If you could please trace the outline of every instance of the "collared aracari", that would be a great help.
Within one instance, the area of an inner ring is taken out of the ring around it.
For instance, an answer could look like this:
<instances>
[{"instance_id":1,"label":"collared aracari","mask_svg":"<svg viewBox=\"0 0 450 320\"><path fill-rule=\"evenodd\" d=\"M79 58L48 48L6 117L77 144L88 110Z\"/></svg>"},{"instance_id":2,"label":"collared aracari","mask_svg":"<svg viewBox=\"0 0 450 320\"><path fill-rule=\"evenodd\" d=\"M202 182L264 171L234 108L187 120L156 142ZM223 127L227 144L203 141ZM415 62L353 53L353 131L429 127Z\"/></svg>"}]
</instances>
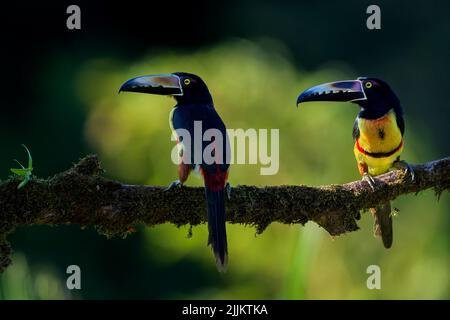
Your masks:
<instances>
[{"instance_id":1,"label":"collared aracari","mask_svg":"<svg viewBox=\"0 0 450 320\"><path fill-rule=\"evenodd\" d=\"M399 99L387 83L379 79L361 77L355 80L331 82L312 87L301 93L297 100L297 106L301 103L312 101L342 101L355 103L360 106L360 111L354 123L353 131L354 145L354 153L359 171L365 181L374 189L376 184L373 176L385 173L393 168L405 168L414 180L414 173L411 167L405 162L400 160L400 155L403 149L403 136L405 129L402 108ZM391 208L390 203L386 202L370 210L374 218L374 232L376 236L381 236L383 244L387 248L391 247L393 239Z\"/></svg>"},{"instance_id":2,"label":"collared aracari","mask_svg":"<svg viewBox=\"0 0 450 320\"><path fill-rule=\"evenodd\" d=\"M177 103L170 115L170 125L177 138L180 160L178 168L179 179L171 184L166 190L170 189L175 186L181 186L187 179L193 169L201 173L204 180L208 219L208 229L209 233L208 242L214 253L218 270L222 272L226 270L228 258L226 227L225 198L224 200L225 191L229 194L229 186L227 182L229 166L229 143L225 125L215 109L212 97L205 82L198 75L180 72L170 74L143 76L128 80L121 87L119 91L136 92L163 95L168 95L174 97ZM218 137L211 138L213 145L211 153L213 161L204 161L203 153L209 144L203 139L204 133L209 129L219 130L223 143L214 143ZM190 148L187 143L183 144L182 135L177 135L176 130L188 130L191 139ZM201 134L202 145L198 146L193 142L196 138L193 134ZM195 124L201 122L201 132L194 130ZM200 153L200 157L194 155Z\"/></svg>"}]
</instances>

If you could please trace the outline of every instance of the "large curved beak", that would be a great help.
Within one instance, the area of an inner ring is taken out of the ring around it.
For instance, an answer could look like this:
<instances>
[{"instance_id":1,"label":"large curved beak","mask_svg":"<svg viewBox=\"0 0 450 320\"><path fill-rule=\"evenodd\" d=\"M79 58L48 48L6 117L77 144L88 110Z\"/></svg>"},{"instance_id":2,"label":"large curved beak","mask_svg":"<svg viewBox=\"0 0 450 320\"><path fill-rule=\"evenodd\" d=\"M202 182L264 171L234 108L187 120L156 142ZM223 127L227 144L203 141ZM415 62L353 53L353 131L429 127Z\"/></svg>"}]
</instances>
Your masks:
<instances>
[{"instance_id":1,"label":"large curved beak","mask_svg":"<svg viewBox=\"0 0 450 320\"><path fill-rule=\"evenodd\" d=\"M166 95L179 96L183 95L183 92L181 84L180 79L177 75L173 74L160 74L158 75L152 75L144 76L133 78L125 82L119 89L119 93L123 91L130 92L148 93L149 94Z\"/></svg>"},{"instance_id":2,"label":"large curved beak","mask_svg":"<svg viewBox=\"0 0 450 320\"><path fill-rule=\"evenodd\" d=\"M348 80L346 81L339 81L322 84L308 89L301 93L297 99L297 106L301 103L305 102L316 101L349 101L366 100L366 97L361 80Z\"/></svg>"}]
</instances>

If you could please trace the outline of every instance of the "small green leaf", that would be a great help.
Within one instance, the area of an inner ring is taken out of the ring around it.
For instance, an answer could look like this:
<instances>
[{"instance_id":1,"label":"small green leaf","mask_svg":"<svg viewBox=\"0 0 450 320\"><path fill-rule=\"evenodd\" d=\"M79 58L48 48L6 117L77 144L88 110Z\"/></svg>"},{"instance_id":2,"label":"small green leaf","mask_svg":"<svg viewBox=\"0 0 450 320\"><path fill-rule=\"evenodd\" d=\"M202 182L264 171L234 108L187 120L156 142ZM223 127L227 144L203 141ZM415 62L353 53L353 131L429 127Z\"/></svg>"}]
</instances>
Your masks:
<instances>
[{"instance_id":1,"label":"small green leaf","mask_svg":"<svg viewBox=\"0 0 450 320\"><path fill-rule=\"evenodd\" d=\"M28 156L28 169L32 170L33 168L33 162L31 154L28 148L23 144L21 145L26 149Z\"/></svg>"},{"instance_id":2,"label":"small green leaf","mask_svg":"<svg viewBox=\"0 0 450 320\"><path fill-rule=\"evenodd\" d=\"M25 176L24 180L18 185L18 189L20 189L26 185L29 181L30 180L30 176L26 175L28 176Z\"/></svg>"},{"instance_id":3,"label":"small green leaf","mask_svg":"<svg viewBox=\"0 0 450 320\"><path fill-rule=\"evenodd\" d=\"M14 159L14 161L18 163L21 167L22 169L26 169L25 168L18 160Z\"/></svg>"},{"instance_id":4,"label":"small green leaf","mask_svg":"<svg viewBox=\"0 0 450 320\"><path fill-rule=\"evenodd\" d=\"M10 171L15 174L21 176L25 176L29 171L29 170L24 168L20 169L16 168L11 168Z\"/></svg>"},{"instance_id":5,"label":"small green leaf","mask_svg":"<svg viewBox=\"0 0 450 320\"><path fill-rule=\"evenodd\" d=\"M15 174L23 178L23 179L19 185L18 184L18 189L20 189L23 187L32 179L33 163L30 151L29 150L23 143L22 146L26 149L28 156L28 168L25 168L18 160L14 160L20 165L21 168L10 168L10 171Z\"/></svg>"}]
</instances>

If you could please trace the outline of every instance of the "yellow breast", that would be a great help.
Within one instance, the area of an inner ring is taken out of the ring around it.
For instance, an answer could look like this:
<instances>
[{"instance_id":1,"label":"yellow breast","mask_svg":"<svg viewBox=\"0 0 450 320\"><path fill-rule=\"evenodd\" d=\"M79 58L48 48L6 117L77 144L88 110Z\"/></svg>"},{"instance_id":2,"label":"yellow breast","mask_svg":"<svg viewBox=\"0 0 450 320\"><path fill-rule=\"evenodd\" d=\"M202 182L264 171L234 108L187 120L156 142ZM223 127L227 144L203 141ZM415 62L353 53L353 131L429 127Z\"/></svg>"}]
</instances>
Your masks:
<instances>
[{"instance_id":1,"label":"yellow breast","mask_svg":"<svg viewBox=\"0 0 450 320\"><path fill-rule=\"evenodd\" d=\"M392 165L402 152L403 147L399 147L402 141L402 134L397 124L395 113L391 111L382 117L377 119L366 119L358 118L358 124L360 135L358 140L360 147L369 153L389 153L398 148L397 152L385 157L373 157L362 152L358 149L355 142L354 154L357 160L360 163L366 164L370 175L378 175L387 172Z\"/></svg>"},{"instance_id":2,"label":"yellow breast","mask_svg":"<svg viewBox=\"0 0 450 320\"><path fill-rule=\"evenodd\" d=\"M373 153L385 153L393 150L398 147L402 139L402 135L397 123L395 113L391 111L383 117L376 119L366 119L358 118L358 124L360 133L359 142L360 146L367 151Z\"/></svg>"}]
</instances>

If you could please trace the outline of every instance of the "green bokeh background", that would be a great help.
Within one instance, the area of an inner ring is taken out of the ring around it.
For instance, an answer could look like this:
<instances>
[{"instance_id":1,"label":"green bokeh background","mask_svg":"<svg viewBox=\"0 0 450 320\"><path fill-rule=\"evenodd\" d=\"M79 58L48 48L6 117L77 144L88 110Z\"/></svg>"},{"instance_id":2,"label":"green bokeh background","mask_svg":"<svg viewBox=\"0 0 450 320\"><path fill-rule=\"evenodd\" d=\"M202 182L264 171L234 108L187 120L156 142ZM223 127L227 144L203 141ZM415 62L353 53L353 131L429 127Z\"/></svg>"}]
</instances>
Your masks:
<instances>
[{"instance_id":1,"label":"green bokeh background","mask_svg":"<svg viewBox=\"0 0 450 320\"><path fill-rule=\"evenodd\" d=\"M318 103L295 109L295 99L302 90L318 83L367 75L379 76L389 82L399 96L405 109L406 130L404 158L413 164L449 156L449 99L447 94L450 23L444 12L449 9L448 3L419 4L382 2L382 31L369 31L365 26L365 9L369 3L351 1L343 7L333 3L312 4L300 2L279 4L275 1L246 2L217 6L204 3L202 10L189 12L187 22L176 21L186 41L178 43L147 37L137 46L138 36L125 33L114 39L114 32L126 23L119 20L106 31L109 25L92 23L93 12L102 17L102 11L85 3L86 25L78 35L49 33L46 48L30 54L33 68L16 70L23 82L31 85L23 92L6 97L0 121L0 177L6 179L14 158L25 158L20 143L26 143L33 155L36 175L44 177L65 169L86 153L98 153L108 176L128 183L165 185L176 178L176 167L170 160L171 142L168 117L175 100L157 96L116 93L122 82L137 75L186 71L200 75L208 84L218 111L229 128L280 129L280 167L276 176L259 175L260 165L233 165L230 174L230 184L278 185L283 184L315 185L346 182L359 179L353 154L352 125L358 110L353 104ZM255 235L255 228L239 225L228 225L230 264L227 274L217 274L210 249L206 247L206 225L192 227L193 236L188 238L189 226L178 228L170 224L149 228L138 226L137 232L124 239L107 239L97 234L93 228L82 230L75 226L20 228L9 237L14 249L13 263L0 278L0 299L194 298L198 299L450 299L449 217L450 199L447 192L437 201L432 190L417 195L402 196L392 203L400 212L395 219L395 241L392 250L386 250L372 234L372 217L365 213L359 223L361 231L333 238L312 222L305 226L273 224L261 235ZM82 291L66 290L66 267L72 264L80 265L82 272ZM368 265L379 265L382 273L382 290L369 290L366 286ZM214 37L194 26L195 17L205 14L216 17L207 23ZM188 185L201 185L201 180L193 175L188 181ZM133 12L124 11L124 21L133 20ZM71 39L66 46L54 36L58 39ZM51 14L53 6L46 4Z\"/></svg>"}]
</instances>

